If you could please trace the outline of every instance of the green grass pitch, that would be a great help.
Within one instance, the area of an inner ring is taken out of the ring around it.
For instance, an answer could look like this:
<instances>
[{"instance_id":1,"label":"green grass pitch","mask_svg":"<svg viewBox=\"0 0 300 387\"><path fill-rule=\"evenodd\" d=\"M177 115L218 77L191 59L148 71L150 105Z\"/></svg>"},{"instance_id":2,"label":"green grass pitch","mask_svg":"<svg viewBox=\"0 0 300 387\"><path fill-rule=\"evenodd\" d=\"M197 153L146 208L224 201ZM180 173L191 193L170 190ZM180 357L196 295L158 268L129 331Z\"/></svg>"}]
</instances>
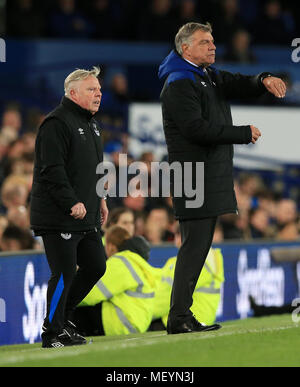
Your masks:
<instances>
[{"instance_id":1,"label":"green grass pitch","mask_svg":"<svg viewBox=\"0 0 300 387\"><path fill-rule=\"evenodd\" d=\"M37 367L41 366L84 367L88 366L107 367L184 367L219 366L223 367L250 366L278 367L283 366L300 366L300 337L298 325L292 321L291 315L284 315L259 318L252 318L223 323L223 329L214 332L168 335L163 331L132 335L108 337L94 337L89 345L54 349L42 349L40 344L5 346L0 347L0 367L15 366Z\"/></svg>"}]
</instances>

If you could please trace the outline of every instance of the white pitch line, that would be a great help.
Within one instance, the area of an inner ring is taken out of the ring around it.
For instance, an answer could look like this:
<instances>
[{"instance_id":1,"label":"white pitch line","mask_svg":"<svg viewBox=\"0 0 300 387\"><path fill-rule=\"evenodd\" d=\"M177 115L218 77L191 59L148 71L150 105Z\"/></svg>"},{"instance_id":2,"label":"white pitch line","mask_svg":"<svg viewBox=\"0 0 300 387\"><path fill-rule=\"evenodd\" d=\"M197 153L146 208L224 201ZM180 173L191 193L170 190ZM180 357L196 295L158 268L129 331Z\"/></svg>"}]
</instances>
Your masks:
<instances>
[{"instance_id":1,"label":"white pitch line","mask_svg":"<svg viewBox=\"0 0 300 387\"><path fill-rule=\"evenodd\" d=\"M101 346L95 345L101 342L94 343L91 345L55 349L48 349L34 348L31 350L21 350L18 352L23 352L24 354L19 353L18 355L9 356L9 353L5 353L7 358L0 360L0 367L5 365L23 362L25 361L44 360L50 359L53 360L61 358L81 356L81 355L93 352L119 350L121 349L132 348L142 345L149 346L155 345L162 342L166 337L170 341L170 335L164 334L149 337L125 338L123 342L118 342L118 344L112 347L112 342L107 343L101 343ZM222 331L202 333L196 333L184 334L185 340L198 340L215 339L221 337L253 333L254 334L258 333L279 331L284 330L298 328L297 324L290 326L285 326L272 328L250 329L241 329L241 331L222 332ZM182 333L177 335L172 335L172 343L182 340ZM31 351L34 353L27 353Z\"/></svg>"}]
</instances>

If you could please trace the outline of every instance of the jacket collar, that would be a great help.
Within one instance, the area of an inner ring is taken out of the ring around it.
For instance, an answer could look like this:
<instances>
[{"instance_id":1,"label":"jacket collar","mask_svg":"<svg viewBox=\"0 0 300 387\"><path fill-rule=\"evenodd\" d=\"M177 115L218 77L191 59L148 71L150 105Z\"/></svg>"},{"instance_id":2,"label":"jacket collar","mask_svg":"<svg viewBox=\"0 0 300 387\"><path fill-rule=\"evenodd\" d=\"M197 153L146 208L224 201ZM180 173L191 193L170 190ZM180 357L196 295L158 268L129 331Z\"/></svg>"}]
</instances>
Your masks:
<instances>
[{"instance_id":1,"label":"jacket collar","mask_svg":"<svg viewBox=\"0 0 300 387\"><path fill-rule=\"evenodd\" d=\"M169 54L163 61L160 65L158 75L160 79L164 79L169 75L174 72L187 71L191 72L196 73L202 76L205 76L205 74L202 67L199 67L182 58L176 50L172 50ZM208 65L207 70L215 73L219 72L213 67Z\"/></svg>"},{"instance_id":2,"label":"jacket collar","mask_svg":"<svg viewBox=\"0 0 300 387\"><path fill-rule=\"evenodd\" d=\"M129 239L125 240L120 247L119 246L120 251L129 250L141 256L144 260L148 261L150 256L150 245L148 241L142 236L134 236Z\"/></svg>"},{"instance_id":3,"label":"jacket collar","mask_svg":"<svg viewBox=\"0 0 300 387\"><path fill-rule=\"evenodd\" d=\"M70 99L68 97L64 96L61 101L61 104L69 110L70 110L77 113L88 120L89 121L93 118L93 114L89 111L83 108L74 102Z\"/></svg>"}]
</instances>

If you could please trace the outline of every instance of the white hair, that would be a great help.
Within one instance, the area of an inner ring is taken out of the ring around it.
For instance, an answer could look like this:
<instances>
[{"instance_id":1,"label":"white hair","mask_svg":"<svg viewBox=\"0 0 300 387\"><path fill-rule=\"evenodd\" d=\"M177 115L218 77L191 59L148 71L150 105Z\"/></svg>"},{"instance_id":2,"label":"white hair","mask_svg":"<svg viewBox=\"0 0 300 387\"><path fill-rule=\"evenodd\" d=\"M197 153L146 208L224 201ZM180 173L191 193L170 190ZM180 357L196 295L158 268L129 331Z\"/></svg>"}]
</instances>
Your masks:
<instances>
[{"instance_id":1,"label":"white hair","mask_svg":"<svg viewBox=\"0 0 300 387\"><path fill-rule=\"evenodd\" d=\"M182 54L182 45L185 44L191 44L191 39L193 34L198 30L199 30L212 33L212 28L210 23L203 24L192 22L188 23L187 23L181 27L175 37L175 46L177 51L181 56Z\"/></svg>"},{"instance_id":2,"label":"white hair","mask_svg":"<svg viewBox=\"0 0 300 387\"><path fill-rule=\"evenodd\" d=\"M68 96L73 86L73 83L79 81L87 79L89 76L93 76L96 78L99 76L100 72L100 68L95 66L94 66L92 70L77 69L68 75L66 79L65 80L64 85L65 95Z\"/></svg>"}]
</instances>

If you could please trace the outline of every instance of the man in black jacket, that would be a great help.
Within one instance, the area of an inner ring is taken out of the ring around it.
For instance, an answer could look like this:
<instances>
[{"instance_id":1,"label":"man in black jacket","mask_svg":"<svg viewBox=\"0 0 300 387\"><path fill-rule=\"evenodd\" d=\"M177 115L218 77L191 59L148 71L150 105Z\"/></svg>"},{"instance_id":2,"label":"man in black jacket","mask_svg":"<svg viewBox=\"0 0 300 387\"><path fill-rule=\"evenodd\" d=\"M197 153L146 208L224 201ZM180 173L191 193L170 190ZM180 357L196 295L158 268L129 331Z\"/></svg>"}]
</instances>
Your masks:
<instances>
[{"instance_id":1,"label":"man in black jacket","mask_svg":"<svg viewBox=\"0 0 300 387\"><path fill-rule=\"evenodd\" d=\"M196 177L197 164L202 163L204 171L203 203L196 208L186 206L188 197L185 193L187 187L183 187L183 195L174 195L175 182L171 185L175 215L179 221L182 237L182 245L178 254L171 299L171 304L167 327L168 333L179 333L219 329L220 325L205 327L194 318L190 310L192 303L192 294L211 245L217 216L227 213L237 213L237 205L233 185L233 144L242 144L255 143L262 134L254 125L233 126L228 100L246 97L258 97L267 90L277 97L284 97L286 89L283 81L266 72L255 76L246 76L218 70L211 66L215 61L215 48L211 26L197 23L187 23L178 32L175 39L176 48L163 61L159 69L159 77L165 82L161 94L163 123L170 163L179 162L182 172L182 185L186 184L184 163L193 163L192 179L187 182L192 186L196 185Z\"/></svg>"},{"instance_id":2,"label":"man in black jacket","mask_svg":"<svg viewBox=\"0 0 300 387\"><path fill-rule=\"evenodd\" d=\"M76 70L65 79L65 94L59 106L46 117L39 129L36 141L34 175L31 196L31 227L37 235L42 235L47 258L51 271L47 294L47 314L43 325L42 347L59 347L86 343L85 339L77 334L71 319L72 312L80 301L86 296L105 271L106 265L106 258L101 238L100 227L107 221L108 211L104 198L99 198L96 192L97 177L96 168L103 158L100 130L96 121L93 117L99 108L101 100L101 88L97 77L100 71L96 66L93 70Z\"/></svg>"}]
</instances>

